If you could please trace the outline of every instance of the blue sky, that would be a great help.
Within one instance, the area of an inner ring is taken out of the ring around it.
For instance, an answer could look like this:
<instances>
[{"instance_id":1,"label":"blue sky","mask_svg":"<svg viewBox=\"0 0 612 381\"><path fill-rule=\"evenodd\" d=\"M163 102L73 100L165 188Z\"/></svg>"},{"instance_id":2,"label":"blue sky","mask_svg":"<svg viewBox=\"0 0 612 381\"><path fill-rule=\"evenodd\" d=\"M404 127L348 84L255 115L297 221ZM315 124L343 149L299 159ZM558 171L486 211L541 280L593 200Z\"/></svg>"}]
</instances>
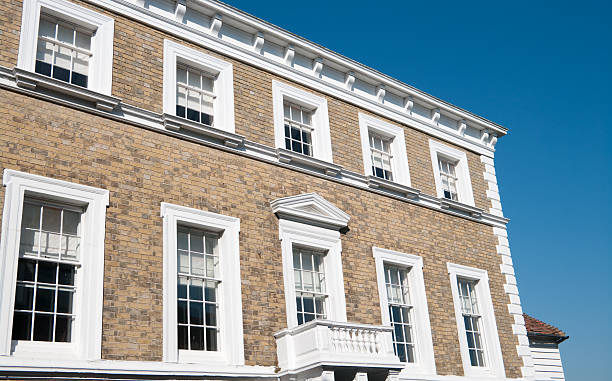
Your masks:
<instances>
[{"instance_id":1,"label":"blue sky","mask_svg":"<svg viewBox=\"0 0 612 381\"><path fill-rule=\"evenodd\" d=\"M612 86L612 35L610 2L520 1L507 2L407 1L312 1L295 5L282 1L225 0L230 4L450 102L508 127L511 132L497 143L496 168L505 216L510 218L509 235L524 311L565 330L571 336L561 347L567 380L608 380L607 369L611 358L612 284L610 273L612 269L611 178L612 102L608 91Z\"/></svg>"}]
</instances>

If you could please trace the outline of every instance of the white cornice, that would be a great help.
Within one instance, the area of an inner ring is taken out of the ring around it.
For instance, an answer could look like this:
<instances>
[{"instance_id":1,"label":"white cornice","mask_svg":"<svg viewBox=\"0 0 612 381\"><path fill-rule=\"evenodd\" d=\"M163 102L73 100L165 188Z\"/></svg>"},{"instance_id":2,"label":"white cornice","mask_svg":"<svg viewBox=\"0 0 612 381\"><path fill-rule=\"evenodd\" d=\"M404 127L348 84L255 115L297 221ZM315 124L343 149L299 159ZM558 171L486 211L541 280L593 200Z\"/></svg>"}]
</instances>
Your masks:
<instances>
[{"instance_id":1,"label":"white cornice","mask_svg":"<svg viewBox=\"0 0 612 381\"><path fill-rule=\"evenodd\" d=\"M338 230L346 227L350 219L350 216L330 202L326 200L321 196L316 193L307 193L273 200L270 204L274 213L280 218L284 218L306 223L310 223Z\"/></svg>"},{"instance_id":2,"label":"white cornice","mask_svg":"<svg viewBox=\"0 0 612 381\"><path fill-rule=\"evenodd\" d=\"M164 16L125 0L85 0L90 3L139 21L185 40L273 73L321 92L344 100L357 106L483 155L494 157L494 143L498 136L504 136L508 129L431 96L358 63L217 1L197 0L187 3L187 12L191 9L205 12L203 18L212 17L210 24L189 26L176 21L173 13ZM417 103L430 109L438 108L444 113L451 116L457 126L448 126L435 123L430 116L425 118L405 107ZM251 35L249 44L241 44L229 35L230 30L220 26L227 21L233 31L240 30L243 35ZM258 33L262 33L264 37L263 54L256 53L252 44ZM354 80L375 85L372 94L357 90ZM295 67L298 53L305 59L310 60L313 65L307 69ZM324 76L326 69L333 70L337 73L344 73L344 78L339 81L334 81ZM458 126L459 120L465 120L473 134L460 133ZM390 98L381 103L377 97L381 95L383 87L386 94L403 101L401 105ZM278 52L266 51L269 39L275 41ZM483 141L477 130L488 130L488 140Z\"/></svg>"}]
</instances>

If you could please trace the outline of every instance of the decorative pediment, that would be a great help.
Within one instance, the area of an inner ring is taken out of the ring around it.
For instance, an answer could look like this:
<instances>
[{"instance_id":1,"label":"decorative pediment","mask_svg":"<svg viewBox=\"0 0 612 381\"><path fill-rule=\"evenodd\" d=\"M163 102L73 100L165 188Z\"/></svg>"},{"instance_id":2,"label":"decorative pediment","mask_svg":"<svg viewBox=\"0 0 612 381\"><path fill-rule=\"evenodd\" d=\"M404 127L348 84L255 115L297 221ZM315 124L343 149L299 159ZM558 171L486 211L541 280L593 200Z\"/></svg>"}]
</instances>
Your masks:
<instances>
[{"instance_id":1,"label":"decorative pediment","mask_svg":"<svg viewBox=\"0 0 612 381\"><path fill-rule=\"evenodd\" d=\"M330 202L319 195L315 193L309 193L277 199L271 202L271 206L275 214L280 218L288 219L296 221L328 228L338 230L346 227L350 219L350 216Z\"/></svg>"}]
</instances>

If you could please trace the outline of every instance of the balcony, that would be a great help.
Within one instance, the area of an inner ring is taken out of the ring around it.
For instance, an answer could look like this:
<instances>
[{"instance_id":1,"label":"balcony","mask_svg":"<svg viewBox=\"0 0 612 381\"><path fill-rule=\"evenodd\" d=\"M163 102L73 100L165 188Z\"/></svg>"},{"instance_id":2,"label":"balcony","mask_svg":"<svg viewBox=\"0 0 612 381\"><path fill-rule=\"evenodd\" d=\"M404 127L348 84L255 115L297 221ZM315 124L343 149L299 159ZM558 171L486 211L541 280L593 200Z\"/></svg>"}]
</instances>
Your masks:
<instances>
[{"instance_id":1,"label":"balcony","mask_svg":"<svg viewBox=\"0 0 612 381\"><path fill-rule=\"evenodd\" d=\"M279 366L282 373L296 374L316 368L332 369L341 367L346 368L400 370L404 365L394 353L392 341L392 327L345 323L322 320L315 320L297 327L283 330L275 334Z\"/></svg>"}]
</instances>

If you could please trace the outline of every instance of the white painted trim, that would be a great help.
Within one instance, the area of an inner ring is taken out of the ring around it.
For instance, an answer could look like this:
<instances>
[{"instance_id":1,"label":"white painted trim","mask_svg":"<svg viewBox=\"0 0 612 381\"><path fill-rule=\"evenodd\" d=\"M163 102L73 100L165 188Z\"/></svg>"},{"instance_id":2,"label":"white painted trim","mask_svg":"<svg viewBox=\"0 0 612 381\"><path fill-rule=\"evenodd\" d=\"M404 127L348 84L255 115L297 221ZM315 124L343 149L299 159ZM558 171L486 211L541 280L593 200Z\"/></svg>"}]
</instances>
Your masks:
<instances>
[{"instance_id":1,"label":"white painted trim","mask_svg":"<svg viewBox=\"0 0 612 381\"><path fill-rule=\"evenodd\" d=\"M89 62L88 89L106 95L111 95L114 25L114 20L107 16L64 0L24 0L23 7L21 29L17 67L30 72L34 72L38 37L38 30L41 11L95 31L91 41L91 51L92 55Z\"/></svg>"},{"instance_id":2,"label":"white painted trim","mask_svg":"<svg viewBox=\"0 0 612 381\"><path fill-rule=\"evenodd\" d=\"M244 342L243 335L239 243L240 220L237 218L162 202L161 207L161 216L163 220L163 253L164 263L163 280L164 284L163 293L163 361L168 362L193 363L205 364L212 366L244 366ZM221 282L218 287L219 297L219 315L218 319L220 333L219 352L195 351L188 351L178 350L177 339L177 281L176 240L178 223L193 226L220 233L220 237L218 241L220 274Z\"/></svg>"},{"instance_id":3,"label":"white painted trim","mask_svg":"<svg viewBox=\"0 0 612 381\"><path fill-rule=\"evenodd\" d=\"M287 328L298 327L293 262L293 246L298 245L325 251L324 263L326 280L326 287L328 291L328 302L326 306L328 310L327 319L338 322L347 322L347 317L341 257L341 245L340 232L289 220L279 219L279 238L281 242L285 297L287 316Z\"/></svg>"},{"instance_id":4,"label":"white painted trim","mask_svg":"<svg viewBox=\"0 0 612 381\"><path fill-rule=\"evenodd\" d=\"M312 118L313 125L312 140L313 157L317 159L333 163L329 123L327 100L324 98L289 85L283 82L272 80L275 145L276 148L285 148L284 127L284 112L283 103L285 100L310 109L314 109L314 114Z\"/></svg>"},{"instance_id":5,"label":"white painted trim","mask_svg":"<svg viewBox=\"0 0 612 381\"><path fill-rule=\"evenodd\" d=\"M451 263L447 263L454 305L459 340L464 373L468 377L476 377L505 378L505 371L493 305L490 292L488 275L487 271L471 267ZM485 352L485 367L476 367L471 365L464 323L457 286L457 277L466 278L476 281L475 289L481 313L482 329L482 336Z\"/></svg>"},{"instance_id":6,"label":"white painted trim","mask_svg":"<svg viewBox=\"0 0 612 381\"><path fill-rule=\"evenodd\" d=\"M326 200L316 193L308 193L276 199L270 203L274 214L276 214L281 218L293 219L303 223L315 225L321 225L325 227L338 230L347 226L350 219L350 216L330 202Z\"/></svg>"},{"instance_id":7,"label":"white painted trim","mask_svg":"<svg viewBox=\"0 0 612 381\"><path fill-rule=\"evenodd\" d=\"M380 306L383 325L391 325L388 306L385 281L384 264L391 264L409 269L408 274L409 290L413 308L414 326L416 341L415 349L416 359L415 363L407 363L400 376L416 374L427 374L432 375L436 373L432 336L431 328L423 275L423 262L422 257L381 248L373 246L372 250L375 260Z\"/></svg>"},{"instance_id":8,"label":"white painted trim","mask_svg":"<svg viewBox=\"0 0 612 381\"><path fill-rule=\"evenodd\" d=\"M456 162L456 174L458 178L458 198L460 203L466 204L471 206L475 206L470 175L469 167L466 153L438 142L430 139L429 142L432 165L436 187L437 195L440 198L444 198L444 195L442 186L438 161L438 157L442 157Z\"/></svg>"},{"instance_id":9,"label":"white painted trim","mask_svg":"<svg viewBox=\"0 0 612 381\"><path fill-rule=\"evenodd\" d=\"M165 38L164 43L163 86L163 106L164 114L172 115L176 115L176 83L177 61L189 66L194 67L215 76L214 85L214 91L216 95L213 106L214 114L213 127L230 133L235 133L234 97L233 82L233 66L232 64L196 50L179 44Z\"/></svg>"},{"instance_id":10,"label":"white painted trim","mask_svg":"<svg viewBox=\"0 0 612 381\"><path fill-rule=\"evenodd\" d=\"M43 372L53 374L60 372L108 374L119 375L131 375L137 378L145 376L164 376L169 377L184 376L201 377L205 376L212 377L233 377L267 379L274 381L278 380L274 367L254 366L227 366L210 364L205 367L200 364L193 364L171 363L159 361L137 361L99 360L93 361L77 360L70 358L65 358L58 360L49 360L38 358L21 358L0 356L0 371L9 372Z\"/></svg>"},{"instance_id":11,"label":"white painted trim","mask_svg":"<svg viewBox=\"0 0 612 381\"><path fill-rule=\"evenodd\" d=\"M109 203L109 192L106 190L17 171L9 169L4 169L3 184L6 188L2 224L2 234L0 244L1 297L0 302L0 355L9 356L63 359L67 357L82 360L96 360L101 358L102 315L103 299L104 253L105 222L106 208ZM49 200L74 203L84 206L81 248L88 254L81 257L81 266L77 275L77 291L74 308L76 316L71 343L11 342L14 299L21 228L21 220L24 196L34 195Z\"/></svg>"},{"instance_id":12,"label":"white painted trim","mask_svg":"<svg viewBox=\"0 0 612 381\"><path fill-rule=\"evenodd\" d=\"M404 130L402 127L393 125L382 120L363 113L359 113L359 122L361 142L364 167L364 172L366 176L371 176L371 167L372 165L370 151L369 135L370 131L387 138L391 138L392 170L394 182L410 187L411 185L409 168L406 150L406 143L404 135Z\"/></svg>"}]
</instances>

